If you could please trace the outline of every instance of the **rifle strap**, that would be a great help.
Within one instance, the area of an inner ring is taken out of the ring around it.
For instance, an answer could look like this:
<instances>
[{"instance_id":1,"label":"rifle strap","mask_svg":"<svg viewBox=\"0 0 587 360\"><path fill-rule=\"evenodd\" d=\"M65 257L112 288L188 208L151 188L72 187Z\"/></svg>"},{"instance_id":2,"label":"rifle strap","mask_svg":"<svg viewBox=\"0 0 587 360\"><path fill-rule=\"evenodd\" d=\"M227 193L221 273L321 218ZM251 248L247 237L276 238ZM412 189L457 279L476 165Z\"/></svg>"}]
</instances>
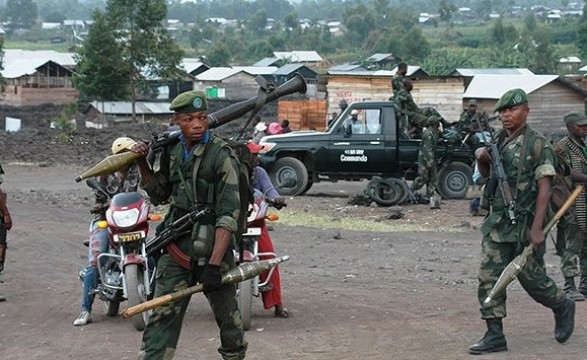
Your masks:
<instances>
[{"instance_id":1,"label":"rifle strap","mask_svg":"<svg viewBox=\"0 0 587 360\"><path fill-rule=\"evenodd\" d=\"M516 182L515 186L512 193L512 200L516 199L518 191L518 184L520 180L525 161L528 133L528 128L526 124L521 131L523 137L522 137L520 157L520 161L518 162ZM505 137L500 140L504 140L503 144L499 145L500 151L500 157L508 143L509 143L517 138L519 136L514 136L516 137L511 137L506 140ZM501 134L505 134L505 130L504 132Z\"/></svg>"}]
</instances>

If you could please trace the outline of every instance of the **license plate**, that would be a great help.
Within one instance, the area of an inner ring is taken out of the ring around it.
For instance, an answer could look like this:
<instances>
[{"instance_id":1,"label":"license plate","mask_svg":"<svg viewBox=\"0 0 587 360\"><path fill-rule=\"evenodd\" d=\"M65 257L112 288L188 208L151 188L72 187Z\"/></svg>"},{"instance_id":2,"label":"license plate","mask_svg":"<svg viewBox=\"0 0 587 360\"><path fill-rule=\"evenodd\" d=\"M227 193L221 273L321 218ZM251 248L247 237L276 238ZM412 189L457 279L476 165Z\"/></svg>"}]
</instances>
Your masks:
<instances>
[{"instance_id":1,"label":"license plate","mask_svg":"<svg viewBox=\"0 0 587 360\"><path fill-rule=\"evenodd\" d=\"M114 235L114 240L118 242L130 242L137 241L145 237L145 233L144 231L141 231L137 232L133 232L121 234L118 234Z\"/></svg>"},{"instance_id":2,"label":"license plate","mask_svg":"<svg viewBox=\"0 0 587 360\"><path fill-rule=\"evenodd\" d=\"M243 235L248 236L260 236L261 234L261 228L248 228L246 233Z\"/></svg>"}]
</instances>

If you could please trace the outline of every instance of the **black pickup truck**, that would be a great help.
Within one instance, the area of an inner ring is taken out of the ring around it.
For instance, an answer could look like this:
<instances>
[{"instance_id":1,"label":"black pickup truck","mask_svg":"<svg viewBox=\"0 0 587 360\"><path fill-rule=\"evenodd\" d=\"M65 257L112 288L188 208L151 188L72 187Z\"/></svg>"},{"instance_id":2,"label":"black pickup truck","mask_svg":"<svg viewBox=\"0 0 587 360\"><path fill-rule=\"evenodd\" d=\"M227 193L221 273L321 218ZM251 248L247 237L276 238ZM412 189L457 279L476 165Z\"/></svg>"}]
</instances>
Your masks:
<instances>
[{"instance_id":1,"label":"black pickup truck","mask_svg":"<svg viewBox=\"0 0 587 360\"><path fill-rule=\"evenodd\" d=\"M311 131L296 131L285 134L264 137L259 144L265 146L260 155L260 165L268 171L274 185L278 187L283 195L295 196L303 194L309 190L313 184L322 181L356 181L374 178L412 180L417 176L417 162L420 140L411 138L400 131L393 102L389 101L364 101L353 103L347 107L325 132ZM437 148L437 158L439 174L438 191L443 198L452 199L460 199L466 196L471 181L473 156L471 148L458 142L450 142L441 138ZM352 113L358 117L358 122L350 127L348 126Z\"/></svg>"}]
</instances>

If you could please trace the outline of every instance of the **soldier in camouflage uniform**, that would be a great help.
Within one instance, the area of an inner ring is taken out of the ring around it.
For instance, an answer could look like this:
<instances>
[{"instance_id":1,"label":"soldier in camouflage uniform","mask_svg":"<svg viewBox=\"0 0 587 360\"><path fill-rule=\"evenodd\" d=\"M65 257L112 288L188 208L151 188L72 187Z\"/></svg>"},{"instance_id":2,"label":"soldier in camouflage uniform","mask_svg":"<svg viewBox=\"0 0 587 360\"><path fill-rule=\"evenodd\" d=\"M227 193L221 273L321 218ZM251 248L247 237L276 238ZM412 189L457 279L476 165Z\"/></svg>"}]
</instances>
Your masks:
<instances>
[{"instance_id":1,"label":"soldier in camouflage uniform","mask_svg":"<svg viewBox=\"0 0 587 360\"><path fill-rule=\"evenodd\" d=\"M6 204L6 194L0 188L0 273L3 271L7 244L6 241L7 235L7 231L12 228L12 220ZM2 176L4 172L0 163L0 186L4 180ZM6 300L4 296L0 295L0 302L1 302Z\"/></svg>"},{"instance_id":2,"label":"soldier in camouflage uniform","mask_svg":"<svg viewBox=\"0 0 587 360\"><path fill-rule=\"evenodd\" d=\"M557 225L557 251L561 257L561 270L565 279L564 293L571 299L577 301L584 301L587 294L587 247L584 242L587 222L586 213L586 195L584 190L577 199L572 210L568 213L575 216L564 216ZM563 118L570 134L558 142L556 150L560 160L568 164L570 174L566 178L570 193L574 183L587 183L587 156L585 152L586 147L583 139L587 133L587 117L581 112L570 112ZM577 290L574 278L581 275L581 287Z\"/></svg>"},{"instance_id":3,"label":"soldier in camouflage uniform","mask_svg":"<svg viewBox=\"0 0 587 360\"><path fill-rule=\"evenodd\" d=\"M179 235L178 239L166 247L158 257L157 263L155 296L159 297L202 282L205 294L210 304L220 331L221 346L218 350L223 359L237 360L244 359L247 346L244 336L241 315L237 305L235 284L221 284L221 273L235 267L233 251L240 206L238 179L238 160L227 143L208 131L208 104L204 93L200 91L189 91L176 96L169 108L174 111L173 120L180 127L182 135L177 143L169 146L154 162L152 171L144 158L148 153L148 146L140 141L132 150L144 157L139 161L143 188L149 195L154 205L170 200L170 209L162 224L163 228L190 211L195 204L213 209L213 215L198 220L191 231ZM142 351L138 359L171 359L174 355L184 316L191 297L186 297L155 309L143 334Z\"/></svg>"},{"instance_id":4,"label":"soldier in camouflage uniform","mask_svg":"<svg viewBox=\"0 0 587 360\"><path fill-rule=\"evenodd\" d=\"M406 78L403 84L403 88L397 94L394 99L395 108L397 116L400 122L400 127L405 133L410 135L418 132L426 126L443 120L441 116L432 108L428 108L420 109L414 101L411 92L413 88L413 83L411 79Z\"/></svg>"},{"instance_id":5,"label":"soldier in camouflage uniform","mask_svg":"<svg viewBox=\"0 0 587 360\"><path fill-rule=\"evenodd\" d=\"M477 108L477 101L471 98L468 102L468 108L461 113L459 120L456 124L456 129L460 136L461 140L466 138L473 151L480 147L482 145L478 137L473 134L488 129L488 114L484 111L479 111Z\"/></svg>"},{"instance_id":6,"label":"soldier in camouflage uniform","mask_svg":"<svg viewBox=\"0 0 587 360\"><path fill-rule=\"evenodd\" d=\"M426 185L426 193L428 198L433 198L438 182L438 175L435 155L439 137L439 123L437 122L423 129L418 158L418 174L412 184L411 189L412 193L414 193Z\"/></svg>"},{"instance_id":7,"label":"soldier in camouflage uniform","mask_svg":"<svg viewBox=\"0 0 587 360\"><path fill-rule=\"evenodd\" d=\"M481 341L469 347L469 354L481 354L508 350L503 330L502 318L506 317L506 291L497 294L487 306L483 302L505 268L528 244L532 244L534 251L517 277L521 285L532 298L554 312L555 322L554 338L561 344L569 339L574 329L575 302L567 298L547 274L544 261L545 245L542 229L549 208L551 185L551 179L555 174L556 158L550 143L543 135L532 129L526 123L529 110L526 93L520 89L513 89L506 92L495 105L495 109L499 114L504 128L497 134L497 143L505 172L516 204L515 212L516 223L512 224L507 215L507 209L501 193L500 187L486 186L486 189L494 188L494 193L484 193L490 200L490 211L481 228L482 236L481 261L479 273L478 299L480 304L481 318L486 321L488 329ZM483 147L474 151L481 175L486 178L490 175L491 165L491 157L487 148Z\"/></svg>"},{"instance_id":8,"label":"soldier in camouflage uniform","mask_svg":"<svg viewBox=\"0 0 587 360\"><path fill-rule=\"evenodd\" d=\"M398 92L402 89L403 89L403 82L405 77L407 73L407 64L403 62L401 62L397 65L397 69L395 74L392 79L392 96L395 97Z\"/></svg>"}]
</instances>

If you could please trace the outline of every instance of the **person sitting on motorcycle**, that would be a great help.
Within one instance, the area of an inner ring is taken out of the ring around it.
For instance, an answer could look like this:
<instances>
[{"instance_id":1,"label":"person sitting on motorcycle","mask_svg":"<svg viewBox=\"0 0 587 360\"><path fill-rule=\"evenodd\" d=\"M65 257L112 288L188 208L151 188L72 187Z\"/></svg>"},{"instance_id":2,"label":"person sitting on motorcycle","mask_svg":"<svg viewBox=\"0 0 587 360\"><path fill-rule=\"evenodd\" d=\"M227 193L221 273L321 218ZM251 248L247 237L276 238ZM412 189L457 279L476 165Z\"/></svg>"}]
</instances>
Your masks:
<instances>
[{"instance_id":1,"label":"person sitting on motorcycle","mask_svg":"<svg viewBox=\"0 0 587 360\"><path fill-rule=\"evenodd\" d=\"M251 142L246 145L254 156L252 186L262 192L265 197L272 200L275 207L279 209L285 206L285 198L280 195L273 185L266 171L261 167L257 165L259 164L258 153L264 147ZM262 298L265 309L275 308L274 312L276 317L286 318L290 318L290 313L284 306L282 301L279 268L276 266L268 283L264 289L260 289L262 293ZM261 253L274 253L274 247L265 222L263 222L261 233L258 243L258 251ZM268 271L260 276L260 282L266 282ZM272 256L260 256L261 260L272 258Z\"/></svg>"},{"instance_id":2,"label":"person sitting on motorcycle","mask_svg":"<svg viewBox=\"0 0 587 360\"><path fill-rule=\"evenodd\" d=\"M97 222L106 219L105 214L109 204L109 198L105 198L102 194L95 192L96 197L94 206L90 211L94 216L91 227L90 233L88 259L88 266L80 273L80 277L83 277L83 286L81 312L74 322L74 326L84 326L92 321L91 316L92 306L95 295L93 291L97 288L99 280L98 259L99 255L108 251L109 239L108 228L98 228ZM137 191L140 180L140 174L137 165L133 163L129 167L122 169L115 173L98 177L98 182L103 186L111 197L119 193ZM115 140L112 145L112 153L115 154L130 151L136 142L132 139L127 137L120 137Z\"/></svg>"}]
</instances>

